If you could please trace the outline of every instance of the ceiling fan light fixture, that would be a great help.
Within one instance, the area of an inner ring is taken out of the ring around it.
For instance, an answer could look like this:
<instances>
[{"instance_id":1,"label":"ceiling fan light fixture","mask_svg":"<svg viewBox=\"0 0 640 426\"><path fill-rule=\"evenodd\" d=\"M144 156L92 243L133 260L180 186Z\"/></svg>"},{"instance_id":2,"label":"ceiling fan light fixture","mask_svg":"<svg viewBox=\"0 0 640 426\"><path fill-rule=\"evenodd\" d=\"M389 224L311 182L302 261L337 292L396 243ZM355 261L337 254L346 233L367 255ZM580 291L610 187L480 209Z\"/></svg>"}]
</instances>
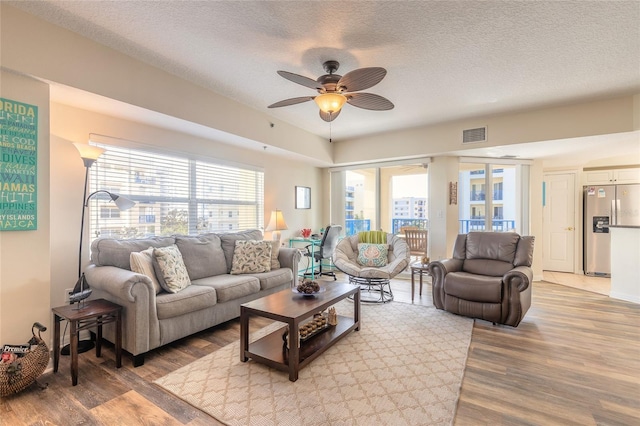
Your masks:
<instances>
[{"instance_id":1,"label":"ceiling fan light fixture","mask_svg":"<svg viewBox=\"0 0 640 426\"><path fill-rule=\"evenodd\" d=\"M344 95L337 93L325 93L319 95L314 98L314 100L318 106L321 111L327 113L335 113L341 110L342 106L346 103L347 99Z\"/></svg>"}]
</instances>

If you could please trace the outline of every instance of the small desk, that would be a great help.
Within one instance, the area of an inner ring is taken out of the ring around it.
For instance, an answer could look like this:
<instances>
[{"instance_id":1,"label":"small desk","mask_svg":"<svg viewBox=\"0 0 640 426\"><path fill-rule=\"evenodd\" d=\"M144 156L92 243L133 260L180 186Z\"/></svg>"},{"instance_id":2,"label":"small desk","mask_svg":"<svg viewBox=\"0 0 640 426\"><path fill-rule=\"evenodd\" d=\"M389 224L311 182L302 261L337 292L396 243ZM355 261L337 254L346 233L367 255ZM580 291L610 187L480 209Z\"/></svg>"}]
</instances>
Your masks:
<instances>
[{"instance_id":1,"label":"small desk","mask_svg":"<svg viewBox=\"0 0 640 426\"><path fill-rule=\"evenodd\" d=\"M78 332L87 329L97 327L96 350L96 356L101 357L102 329L102 325L115 322L116 326L116 340L115 344L116 362L116 367L121 368L121 357L122 349L121 345L122 337L121 306L103 299L94 300L86 301L83 309L78 309L76 304L63 306L52 308L54 316L54 338L53 347L54 362L53 369L54 373L58 371L60 352L60 323L63 319L69 321L70 327L70 346L72 386L77 385L78 379Z\"/></svg>"},{"instance_id":2,"label":"small desk","mask_svg":"<svg viewBox=\"0 0 640 426\"><path fill-rule=\"evenodd\" d=\"M419 275L419 282L420 286L419 291L419 295L423 294L422 293L423 281L423 275L429 275L428 268L429 264L424 264L420 262L416 262L410 265L411 271L411 297L412 303L414 299L415 279L415 274Z\"/></svg>"},{"instance_id":3,"label":"small desk","mask_svg":"<svg viewBox=\"0 0 640 426\"><path fill-rule=\"evenodd\" d=\"M303 243L306 245L310 245L310 255L311 253L310 262L310 267L308 266L301 275L299 272L299 276L303 276L310 269L311 276L315 278L315 262L314 255L316 248L320 246L322 239L320 238L306 238L299 237L295 238L289 238L289 247L294 247L294 244L299 243Z\"/></svg>"}]
</instances>

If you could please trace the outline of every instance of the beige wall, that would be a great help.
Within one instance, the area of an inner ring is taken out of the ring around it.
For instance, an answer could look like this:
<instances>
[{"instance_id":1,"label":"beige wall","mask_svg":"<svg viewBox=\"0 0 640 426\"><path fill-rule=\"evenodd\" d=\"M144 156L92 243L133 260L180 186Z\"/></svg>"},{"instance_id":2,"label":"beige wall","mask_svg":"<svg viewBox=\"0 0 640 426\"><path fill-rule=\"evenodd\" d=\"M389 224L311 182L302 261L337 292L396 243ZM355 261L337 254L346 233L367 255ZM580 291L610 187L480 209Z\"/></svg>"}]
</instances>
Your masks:
<instances>
[{"instance_id":1,"label":"beige wall","mask_svg":"<svg viewBox=\"0 0 640 426\"><path fill-rule=\"evenodd\" d=\"M0 97L37 106L38 110L38 121L37 222L37 230L25 231L8 231L0 232L0 344L9 343L13 344L26 343L31 336L31 325L37 321L49 327L51 315L50 306L50 231L49 208L50 204L49 151L49 94L48 85L26 77L0 71Z\"/></svg>"},{"instance_id":2,"label":"beige wall","mask_svg":"<svg viewBox=\"0 0 640 426\"><path fill-rule=\"evenodd\" d=\"M438 260L450 257L453 250L453 245L459 230L458 213L458 205L449 205L449 182L458 182L459 165L457 157L435 157L428 166L429 174L429 222L430 258Z\"/></svg>"}]
</instances>

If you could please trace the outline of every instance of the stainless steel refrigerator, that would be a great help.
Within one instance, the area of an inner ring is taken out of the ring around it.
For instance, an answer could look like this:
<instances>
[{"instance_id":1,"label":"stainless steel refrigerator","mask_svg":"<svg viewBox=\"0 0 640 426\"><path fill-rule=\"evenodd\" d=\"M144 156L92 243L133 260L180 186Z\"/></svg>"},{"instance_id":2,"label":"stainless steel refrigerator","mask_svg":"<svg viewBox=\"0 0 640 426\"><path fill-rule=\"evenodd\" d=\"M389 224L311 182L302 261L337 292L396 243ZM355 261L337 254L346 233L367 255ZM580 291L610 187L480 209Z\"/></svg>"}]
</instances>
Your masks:
<instances>
[{"instance_id":1,"label":"stainless steel refrigerator","mask_svg":"<svg viewBox=\"0 0 640 426\"><path fill-rule=\"evenodd\" d=\"M621 225L640 226L640 184L624 184L622 185L590 185L584 187L584 229L583 234L584 252L584 271L585 275L602 276L610 276L611 270L609 225Z\"/></svg>"}]
</instances>

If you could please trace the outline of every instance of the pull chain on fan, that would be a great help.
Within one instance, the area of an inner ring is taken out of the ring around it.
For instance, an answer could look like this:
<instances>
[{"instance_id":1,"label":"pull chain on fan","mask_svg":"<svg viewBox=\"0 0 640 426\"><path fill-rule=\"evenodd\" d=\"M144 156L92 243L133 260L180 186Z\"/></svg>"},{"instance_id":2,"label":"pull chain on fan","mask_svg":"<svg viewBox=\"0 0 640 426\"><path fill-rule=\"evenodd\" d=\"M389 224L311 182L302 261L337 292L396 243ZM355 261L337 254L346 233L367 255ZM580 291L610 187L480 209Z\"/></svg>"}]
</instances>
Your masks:
<instances>
[{"instance_id":1,"label":"pull chain on fan","mask_svg":"<svg viewBox=\"0 0 640 426\"><path fill-rule=\"evenodd\" d=\"M331 121L333 120L330 120L329 123L330 129L330 133L329 142L332 143L332 125ZM330 114L331 116L331 113Z\"/></svg>"}]
</instances>

